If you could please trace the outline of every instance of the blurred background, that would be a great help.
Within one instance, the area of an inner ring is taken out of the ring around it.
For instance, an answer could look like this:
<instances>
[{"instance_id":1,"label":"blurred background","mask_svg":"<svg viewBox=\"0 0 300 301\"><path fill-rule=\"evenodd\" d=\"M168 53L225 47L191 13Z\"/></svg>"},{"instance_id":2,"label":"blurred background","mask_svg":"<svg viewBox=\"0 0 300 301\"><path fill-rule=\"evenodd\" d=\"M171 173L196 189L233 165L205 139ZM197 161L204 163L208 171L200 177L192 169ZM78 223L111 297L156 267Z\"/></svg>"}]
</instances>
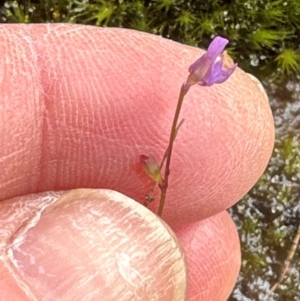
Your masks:
<instances>
[{"instance_id":1,"label":"blurred background","mask_svg":"<svg viewBox=\"0 0 300 301\"><path fill-rule=\"evenodd\" d=\"M243 255L241 272L235 288L229 300L236 301L263 300L268 290L279 280L284 263L288 256L293 257L285 277L274 293L268 297L267 301L300 301L300 248L295 241L300 235L300 70L300 0L141 0L127 1L85 0L81 1L71 0L24 0L20 1L0 1L0 23L29 23L66 22L102 26L130 28L155 34L189 45L206 48L215 35L223 36L230 40L228 51L241 68L251 73L261 80L268 94L275 121L276 131L276 144L268 168L256 185L238 204L229 210L239 230Z\"/></svg>"}]
</instances>

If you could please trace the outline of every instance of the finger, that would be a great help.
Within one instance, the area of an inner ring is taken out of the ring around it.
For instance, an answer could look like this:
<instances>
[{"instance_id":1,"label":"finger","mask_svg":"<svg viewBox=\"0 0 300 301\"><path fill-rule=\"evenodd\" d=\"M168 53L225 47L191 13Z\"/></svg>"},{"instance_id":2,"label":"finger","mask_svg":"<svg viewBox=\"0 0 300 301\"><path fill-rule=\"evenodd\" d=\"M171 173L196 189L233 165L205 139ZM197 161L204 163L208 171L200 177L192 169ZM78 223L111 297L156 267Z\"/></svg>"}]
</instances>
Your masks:
<instances>
[{"instance_id":1,"label":"finger","mask_svg":"<svg viewBox=\"0 0 300 301\"><path fill-rule=\"evenodd\" d=\"M177 239L163 243L163 237L160 231L170 231L163 227L156 229L162 223L150 223L148 214L140 226L141 221L131 217L140 213L139 206L130 207L130 200L113 192L108 199L102 199L108 195L107 191L76 190L67 194L56 192L13 199L0 204L1 238L1 245L4 249L0 269L2 284L1 297L17 300L27 300L25 295L33 296L42 295L51 300L64 296L65 300L75 297L82 301L82 296L95 293L96 297L107 296L108 300L114 300L104 282L114 281L114 293L120 298L124 293L118 293L118 288L124 286L122 271L114 266L116 260L121 261L127 258L129 248L133 254L129 254L138 264L138 270L128 270L133 274L135 285L139 287L142 293L147 292L147 298L142 300L152 300L151 294L141 282L138 271L144 271L149 276L142 278L151 284L151 288L157 296L161 288L165 292L164 284L173 292L168 291L169 300L176 300L174 294L181 299L185 289L185 270L180 269L182 257L180 249L173 250ZM206 300L217 301L226 299L232 288L238 272L240 263L240 256L237 232L228 214L224 212L204 221L175 230L185 250L189 267L189 291L188 300ZM149 241L142 230L149 221ZM155 286L155 280L148 277L159 277L159 290ZM172 271L179 273L178 278L172 279ZM158 268L156 263L162 261L163 267ZM129 295L132 287L125 284ZM113 280L112 272L114 271L118 280ZM163 269L166 265L171 269L167 272ZM130 282L131 276L126 274L126 279ZM165 254L169 261L162 258ZM123 214L130 209L130 214ZM207 262L213 264L208 267ZM78 283L85 283L80 287ZM167 249L171 246L172 252Z\"/></svg>"},{"instance_id":2,"label":"finger","mask_svg":"<svg viewBox=\"0 0 300 301\"><path fill-rule=\"evenodd\" d=\"M189 286L188 293L188 301L208 300L219 301L227 300L234 286L240 269L241 259L240 245L237 230L231 218L228 213L225 211L214 216L199 222L183 226L175 231L179 240L183 247L187 258L188 268L188 282Z\"/></svg>"},{"instance_id":3,"label":"finger","mask_svg":"<svg viewBox=\"0 0 300 301\"><path fill-rule=\"evenodd\" d=\"M66 180L64 175L63 180L61 178L57 177L57 183L54 184L56 185L61 185L60 183ZM73 170L74 172L74 165L72 169L67 170L68 172L67 176L72 180L72 179L74 180L72 173L70 176L70 171ZM78 165L79 169L84 167L84 163L82 166L79 159L78 159L74 162ZM63 145L62 147L58 152L61 156L61 152L62 150L62 154L64 150ZM121 160L121 163L123 158L122 156L118 156L119 161L117 159L117 163ZM115 173L110 174L115 177L116 173ZM52 162L53 163L58 163L54 160L50 162ZM60 166L66 166L63 164L64 165L59 165L62 163L57 164ZM38 178L38 173L34 175ZM77 172L82 172L82 170L78 170ZM47 152L41 152L44 154L46 153L47 155ZM42 158L40 162L44 162ZM36 45L39 47L41 47L41 45ZM48 149L46 146L46 151L48 151ZM45 119L48 121L51 119ZM86 145L89 145L89 143L86 143ZM121 181L124 181L124 179L121 179ZM47 184L41 184L44 185L49 185ZM39 79L39 74L37 76ZM84 141L86 140L82 139L84 143ZM19 188L19 186L15 186L18 188ZM75 112L73 111L72 111L73 113ZM79 161L77 162L76 162L77 160ZM127 179L130 180L130 178ZM69 131L70 133L70 128ZM59 141L61 140L56 140ZM29 170L30 172L30 167ZM93 182L92 180L91 183ZM23 183L18 183L21 184ZM49 99L51 99L50 97ZM123 162L122 164L124 164ZM122 170L121 168L120 170ZM91 171L90 169L89 171ZM46 136L47 138L47 135ZM99 161L99 158L98 159ZM55 171L55 168L54 169ZM48 179L49 181L49 178Z\"/></svg>"},{"instance_id":4,"label":"finger","mask_svg":"<svg viewBox=\"0 0 300 301\"><path fill-rule=\"evenodd\" d=\"M5 118L1 127L2 146L0 150L1 185L0 192L1 199L37 191L83 187L101 187L117 190L141 202L152 185L139 164L139 155L151 153L161 159L166 147L179 88L187 75L187 67L203 52L198 49L172 42L153 35L122 29L99 28L74 25L43 24L39 25L6 25L1 27L1 51L10 63L4 66L0 100ZM171 169L170 186L163 219L175 226L202 219L223 210L237 201L252 187L264 170L271 154L274 136L273 121L266 96L255 82L239 69L225 84L206 88L195 86L187 96L181 116L185 121L177 136Z\"/></svg>"},{"instance_id":5,"label":"finger","mask_svg":"<svg viewBox=\"0 0 300 301\"><path fill-rule=\"evenodd\" d=\"M161 300L180 301L185 299L186 289L186 267L183 252L173 232L154 214L141 205L119 193L107 190L87 190L81 189L68 192L50 192L15 198L0 203L0 243L2 251L0 258L0 300L65 300L108 300Z\"/></svg>"}]
</instances>

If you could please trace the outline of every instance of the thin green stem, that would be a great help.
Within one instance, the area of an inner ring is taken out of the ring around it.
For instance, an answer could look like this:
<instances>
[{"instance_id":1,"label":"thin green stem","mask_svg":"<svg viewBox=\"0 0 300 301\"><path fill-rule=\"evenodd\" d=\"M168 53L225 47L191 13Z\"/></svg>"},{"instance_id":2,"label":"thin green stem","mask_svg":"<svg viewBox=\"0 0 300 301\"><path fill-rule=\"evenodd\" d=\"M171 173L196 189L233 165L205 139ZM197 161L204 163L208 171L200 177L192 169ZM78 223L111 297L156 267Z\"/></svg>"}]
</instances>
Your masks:
<instances>
[{"instance_id":1,"label":"thin green stem","mask_svg":"<svg viewBox=\"0 0 300 301\"><path fill-rule=\"evenodd\" d=\"M161 191L160 204L159 202L158 216L162 216L164 205L165 203L169 177L170 171L170 165L173 147L173 144L176 137L177 131L178 133L177 125L184 97L188 91L187 85L183 84L181 88L174 117L170 134L169 144L166 153L166 164L164 176L164 181L161 185L160 187Z\"/></svg>"},{"instance_id":2,"label":"thin green stem","mask_svg":"<svg viewBox=\"0 0 300 301\"><path fill-rule=\"evenodd\" d=\"M161 170L166 159L168 155L169 151L169 147L168 147L164 154L162 161L160 165L160 170ZM176 126L176 131L174 139L175 140L177 134L179 129L183 123L184 121L184 119L182 119L179 123L177 127Z\"/></svg>"},{"instance_id":3,"label":"thin green stem","mask_svg":"<svg viewBox=\"0 0 300 301\"><path fill-rule=\"evenodd\" d=\"M154 202L154 198L153 196L155 191L159 185L158 181L157 183L156 181L151 191L147 194L144 202L144 206L147 207L153 200ZM160 165L160 170L161 170L168 155L169 150L168 147L164 154L163 158ZM179 129L183 123L184 121L184 119L182 119L179 123L176 129L175 139Z\"/></svg>"}]
</instances>

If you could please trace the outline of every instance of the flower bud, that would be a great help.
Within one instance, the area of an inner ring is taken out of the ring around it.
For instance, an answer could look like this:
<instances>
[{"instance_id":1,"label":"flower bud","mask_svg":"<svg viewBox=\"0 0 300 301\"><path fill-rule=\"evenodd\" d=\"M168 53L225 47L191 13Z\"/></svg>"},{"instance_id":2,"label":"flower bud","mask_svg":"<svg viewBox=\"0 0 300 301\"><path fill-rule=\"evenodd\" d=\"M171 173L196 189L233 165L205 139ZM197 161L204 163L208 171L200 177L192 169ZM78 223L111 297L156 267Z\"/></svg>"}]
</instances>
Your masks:
<instances>
[{"instance_id":1,"label":"flower bud","mask_svg":"<svg viewBox=\"0 0 300 301\"><path fill-rule=\"evenodd\" d=\"M161 172L159 163L157 161L153 155L145 156L147 155L141 155L140 157L140 161L142 164L144 170L155 182L160 183L162 180Z\"/></svg>"}]
</instances>

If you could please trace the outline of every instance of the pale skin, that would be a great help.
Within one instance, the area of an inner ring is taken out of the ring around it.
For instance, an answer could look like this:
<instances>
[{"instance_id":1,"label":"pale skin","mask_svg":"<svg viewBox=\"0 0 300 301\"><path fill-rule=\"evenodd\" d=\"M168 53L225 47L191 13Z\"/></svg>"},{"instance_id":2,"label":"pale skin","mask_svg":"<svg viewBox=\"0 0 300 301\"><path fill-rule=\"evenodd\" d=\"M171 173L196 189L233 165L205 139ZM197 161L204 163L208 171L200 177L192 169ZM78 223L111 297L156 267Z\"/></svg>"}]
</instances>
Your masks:
<instances>
[{"instance_id":1,"label":"pale skin","mask_svg":"<svg viewBox=\"0 0 300 301\"><path fill-rule=\"evenodd\" d=\"M0 77L0 171L0 285L0 299L10 300L122 300L134 296L135 300L155 300L156 293L160 291L159 300L183 300L187 288L186 300L225 301L233 288L240 266L240 248L236 229L225 209L237 202L254 184L263 172L271 155L274 139L273 121L268 102L258 83L238 69L226 83L208 88L197 86L192 87L185 101L181 115L185 120L177 136L173 152L167 197L163 218L175 232L176 236L145 208L113 194L106 195L103 191L75 190L64 195L38 192L82 188L104 188L116 190L141 203L153 184L140 165L139 158L141 154L154 154L159 160L165 152L180 85L186 80L188 66L202 54L201 50L179 44L154 36L128 30L52 24L48 25L1 25L0 30L0 51L2 55ZM157 211L158 201L149 205L150 210ZM185 253L188 269L186 277L185 262L180 243Z\"/></svg>"}]
</instances>

